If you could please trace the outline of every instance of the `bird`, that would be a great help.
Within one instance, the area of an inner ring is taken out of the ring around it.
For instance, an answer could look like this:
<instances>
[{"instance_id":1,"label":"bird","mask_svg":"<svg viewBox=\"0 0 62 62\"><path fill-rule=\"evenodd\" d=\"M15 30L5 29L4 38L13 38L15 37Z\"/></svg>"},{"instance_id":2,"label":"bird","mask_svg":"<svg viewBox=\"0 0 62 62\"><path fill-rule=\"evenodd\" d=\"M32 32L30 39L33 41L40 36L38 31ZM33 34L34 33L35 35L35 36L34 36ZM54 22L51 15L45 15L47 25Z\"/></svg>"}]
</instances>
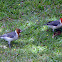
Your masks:
<instances>
[{"instance_id":1,"label":"bird","mask_svg":"<svg viewBox=\"0 0 62 62\"><path fill-rule=\"evenodd\" d=\"M16 30L12 32L5 34L4 33L1 37L0 35L0 38L6 40L4 41L8 41L9 48L11 48L11 44L10 46L11 41L18 39L19 35L22 31L21 29L16 28Z\"/></svg>"},{"instance_id":2,"label":"bird","mask_svg":"<svg viewBox=\"0 0 62 62\"><path fill-rule=\"evenodd\" d=\"M60 20L50 21L46 24L43 25L46 25L53 29L53 33L54 31L54 30L59 28L62 27L62 18L58 19Z\"/></svg>"}]
</instances>

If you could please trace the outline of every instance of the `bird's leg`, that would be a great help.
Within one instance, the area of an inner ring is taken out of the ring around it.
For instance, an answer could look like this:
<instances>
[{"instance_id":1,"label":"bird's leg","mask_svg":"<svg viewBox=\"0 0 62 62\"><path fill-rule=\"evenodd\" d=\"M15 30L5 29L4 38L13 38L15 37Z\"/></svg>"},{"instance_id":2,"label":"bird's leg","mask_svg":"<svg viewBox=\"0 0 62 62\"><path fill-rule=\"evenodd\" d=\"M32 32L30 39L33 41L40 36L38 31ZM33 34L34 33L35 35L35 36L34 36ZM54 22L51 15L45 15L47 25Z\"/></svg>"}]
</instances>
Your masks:
<instances>
[{"instance_id":1,"label":"bird's leg","mask_svg":"<svg viewBox=\"0 0 62 62\"><path fill-rule=\"evenodd\" d=\"M54 33L54 28L53 31Z\"/></svg>"},{"instance_id":2,"label":"bird's leg","mask_svg":"<svg viewBox=\"0 0 62 62\"><path fill-rule=\"evenodd\" d=\"M11 48L10 44L9 43L9 48Z\"/></svg>"},{"instance_id":3,"label":"bird's leg","mask_svg":"<svg viewBox=\"0 0 62 62\"><path fill-rule=\"evenodd\" d=\"M10 41L8 41L9 48L11 48L10 43Z\"/></svg>"}]
</instances>

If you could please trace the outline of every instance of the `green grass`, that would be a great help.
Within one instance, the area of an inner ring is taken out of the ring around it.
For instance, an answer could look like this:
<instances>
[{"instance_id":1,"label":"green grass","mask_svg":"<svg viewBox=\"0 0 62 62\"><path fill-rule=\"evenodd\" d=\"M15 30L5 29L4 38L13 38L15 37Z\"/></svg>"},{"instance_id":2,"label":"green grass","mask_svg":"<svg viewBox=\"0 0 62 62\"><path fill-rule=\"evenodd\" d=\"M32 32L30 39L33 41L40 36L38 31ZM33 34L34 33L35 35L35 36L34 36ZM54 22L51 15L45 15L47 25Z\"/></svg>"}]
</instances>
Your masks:
<instances>
[{"instance_id":1,"label":"green grass","mask_svg":"<svg viewBox=\"0 0 62 62\"><path fill-rule=\"evenodd\" d=\"M55 1L47 0L22 0L24 1L20 0L1 0L0 3L0 35L4 34L5 33L13 31L17 28L20 28L22 30L26 30L24 31L19 35L21 35L18 40L16 40L12 42L11 43L12 48L10 49L8 46L8 42L4 40L0 39L0 62L62 62L62 35L58 36L57 36L53 39L52 37L53 33L51 29L46 26L44 26L42 25L49 21L53 21L58 19L62 17L62 0L57 1L53 0ZM48 32L47 30L48 28Z\"/></svg>"}]
</instances>

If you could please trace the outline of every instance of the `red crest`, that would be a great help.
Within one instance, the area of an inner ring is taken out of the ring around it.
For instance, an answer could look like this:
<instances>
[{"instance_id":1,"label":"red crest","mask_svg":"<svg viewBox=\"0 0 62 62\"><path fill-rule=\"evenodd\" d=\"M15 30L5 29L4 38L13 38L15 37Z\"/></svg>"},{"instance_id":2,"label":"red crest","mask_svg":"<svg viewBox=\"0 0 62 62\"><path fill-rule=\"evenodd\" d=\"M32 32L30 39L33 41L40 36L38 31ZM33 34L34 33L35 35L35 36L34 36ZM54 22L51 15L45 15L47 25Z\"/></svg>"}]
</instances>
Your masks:
<instances>
[{"instance_id":1,"label":"red crest","mask_svg":"<svg viewBox=\"0 0 62 62\"><path fill-rule=\"evenodd\" d=\"M60 18L61 22L62 24L62 18Z\"/></svg>"}]
</instances>

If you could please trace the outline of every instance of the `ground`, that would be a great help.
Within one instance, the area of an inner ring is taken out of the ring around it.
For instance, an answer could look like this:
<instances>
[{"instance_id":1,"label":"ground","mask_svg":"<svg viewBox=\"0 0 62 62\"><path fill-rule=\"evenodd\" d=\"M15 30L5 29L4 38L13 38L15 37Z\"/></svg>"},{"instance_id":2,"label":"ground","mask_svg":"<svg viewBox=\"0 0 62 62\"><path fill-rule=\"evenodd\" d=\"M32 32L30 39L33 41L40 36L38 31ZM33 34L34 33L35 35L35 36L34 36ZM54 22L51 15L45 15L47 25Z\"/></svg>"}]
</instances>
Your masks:
<instances>
[{"instance_id":1,"label":"ground","mask_svg":"<svg viewBox=\"0 0 62 62\"><path fill-rule=\"evenodd\" d=\"M52 0L41 0L43 1L39 0L10 0L12 1L8 0L1 0L0 3L0 35L4 34L5 33L13 31L17 28L19 28L24 31L21 34L20 32L20 36L19 39L11 42L12 49L11 47L11 50L8 46L8 42L4 40L0 39L0 61L3 62L62 62L62 35L57 36L54 38L52 38L53 33L52 29L48 28L48 26L46 26L42 25L48 22L48 21L52 21L57 20L62 17L62 0L50 1Z\"/></svg>"}]
</instances>

